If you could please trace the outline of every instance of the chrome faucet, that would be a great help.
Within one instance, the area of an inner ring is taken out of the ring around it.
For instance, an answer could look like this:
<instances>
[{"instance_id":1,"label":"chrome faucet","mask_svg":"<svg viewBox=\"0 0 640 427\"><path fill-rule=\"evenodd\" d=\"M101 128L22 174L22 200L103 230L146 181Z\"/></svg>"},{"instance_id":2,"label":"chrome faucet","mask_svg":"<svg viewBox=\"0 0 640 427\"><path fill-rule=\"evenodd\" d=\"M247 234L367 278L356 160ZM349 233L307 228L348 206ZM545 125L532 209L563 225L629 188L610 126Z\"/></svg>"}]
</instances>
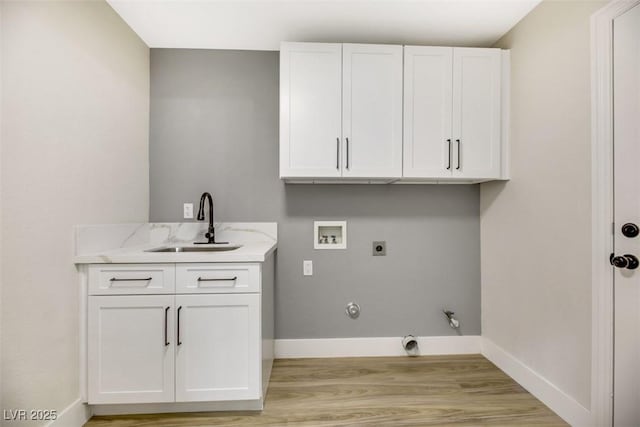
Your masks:
<instances>
[{"instance_id":1,"label":"chrome faucet","mask_svg":"<svg viewBox=\"0 0 640 427\"><path fill-rule=\"evenodd\" d=\"M197 216L197 220L201 221L205 221L204 204L206 198L208 202L209 214L209 223L207 232L204 236L207 238L207 242L195 242L195 244L225 244L229 242L216 242L215 238L214 219L213 202L211 194L207 192L202 194L200 201L199 210Z\"/></svg>"}]
</instances>

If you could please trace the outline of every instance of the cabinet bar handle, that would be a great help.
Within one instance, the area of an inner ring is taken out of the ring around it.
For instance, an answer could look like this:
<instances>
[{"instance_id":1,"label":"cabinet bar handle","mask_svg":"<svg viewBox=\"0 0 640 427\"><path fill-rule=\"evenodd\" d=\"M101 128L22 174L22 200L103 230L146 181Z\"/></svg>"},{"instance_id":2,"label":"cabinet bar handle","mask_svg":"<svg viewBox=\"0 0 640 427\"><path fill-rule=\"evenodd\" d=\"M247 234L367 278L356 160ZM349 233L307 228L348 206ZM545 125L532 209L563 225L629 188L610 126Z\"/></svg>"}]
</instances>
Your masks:
<instances>
[{"instance_id":1,"label":"cabinet bar handle","mask_svg":"<svg viewBox=\"0 0 640 427\"><path fill-rule=\"evenodd\" d=\"M177 344L179 347L182 343L180 339L180 315L182 307L183 306L180 306L177 311Z\"/></svg>"},{"instance_id":2,"label":"cabinet bar handle","mask_svg":"<svg viewBox=\"0 0 640 427\"><path fill-rule=\"evenodd\" d=\"M117 278L113 277L108 281L112 282L123 281L151 281L152 279L152 277L144 278Z\"/></svg>"},{"instance_id":3,"label":"cabinet bar handle","mask_svg":"<svg viewBox=\"0 0 640 427\"><path fill-rule=\"evenodd\" d=\"M340 142L339 138L336 138L337 145L336 146L336 168L338 171L340 167L339 158L340 146Z\"/></svg>"},{"instance_id":4,"label":"cabinet bar handle","mask_svg":"<svg viewBox=\"0 0 640 427\"><path fill-rule=\"evenodd\" d=\"M237 276L235 276L231 278L206 278L198 277L197 281L199 282L210 281L235 281L237 280Z\"/></svg>"},{"instance_id":5,"label":"cabinet bar handle","mask_svg":"<svg viewBox=\"0 0 640 427\"><path fill-rule=\"evenodd\" d=\"M167 307L165 308L164 325L164 345L167 346L171 343L168 340L168 312L170 308L171 307Z\"/></svg>"},{"instance_id":6,"label":"cabinet bar handle","mask_svg":"<svg viewBox=\"0 0 640 427\"><path fill-rule=\"evenodd\" d=\"M461 164L460 160L460 156L461 144L460 139L456 139L457 145L457 165L456 170L460 170Z\"/></svg>"},{"instance_id":7,"label":"cabinet bar handle","mask_svg":"<svg viewBox=\"0 0 640 427\"><path fill-rule=\"evenodd\" d=\"M346 138L346 169L349 169L349 138Z\"/></svg>"},{"instance_id":8,"label":"cabinet bar handle","mask_svg":"<svg viewBox=\"0 0 640 427\"><path fill-rule=\"evenodd\" d=\"M451 139L447 139L448 147L448 166L445 168L448 170L452 169L451 168Z\"/></svg>"}]
</instances>

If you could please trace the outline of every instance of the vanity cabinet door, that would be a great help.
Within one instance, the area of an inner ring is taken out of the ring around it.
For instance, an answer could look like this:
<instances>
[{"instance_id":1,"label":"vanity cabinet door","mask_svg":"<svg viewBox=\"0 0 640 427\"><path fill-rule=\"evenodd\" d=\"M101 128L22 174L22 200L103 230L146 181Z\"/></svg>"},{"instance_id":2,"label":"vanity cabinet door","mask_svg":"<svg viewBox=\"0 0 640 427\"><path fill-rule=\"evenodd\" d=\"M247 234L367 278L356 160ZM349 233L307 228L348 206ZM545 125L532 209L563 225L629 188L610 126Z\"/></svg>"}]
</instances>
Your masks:
<instances>
[{"instance_id":1,"label":"vanity cabinet door","mask_svg":"<svg viewBox=\"0 0 640 427\"><path fill-rule=\"evenodd\" d=\"M260 322L260 294L210 294L208 295L176 295L176 302L176 402L246 400L259 399L261 395L260 379L261 375Z\"/></svg>"},{"instance_id":2,"label":"vanity cabinet door","mask_svg":"<svg viewBox=\"0 0 640 427\"><path fill-rule=\"evenodd\" d=\"M175 342L173 334L174 304L174 295L145 295L143 296L90 296L88 304L88 403L94 404L150 403L174 401L174 346Z\"/></svg>"}]
</instances>

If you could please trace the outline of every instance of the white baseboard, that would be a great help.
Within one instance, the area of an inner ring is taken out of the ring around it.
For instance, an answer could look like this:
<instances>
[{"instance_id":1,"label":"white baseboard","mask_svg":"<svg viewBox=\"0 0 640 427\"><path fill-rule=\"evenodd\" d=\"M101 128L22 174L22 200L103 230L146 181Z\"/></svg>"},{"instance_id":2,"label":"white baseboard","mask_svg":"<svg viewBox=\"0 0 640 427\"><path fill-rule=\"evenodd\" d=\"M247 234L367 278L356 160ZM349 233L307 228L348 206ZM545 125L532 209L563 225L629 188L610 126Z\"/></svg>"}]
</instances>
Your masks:
<instances>
[{"instance_id":1,"label":"white baseboard","mask_svg":"<svg viewBox=\"0 0 640 427\"><path fill-rule=\"evenodd\" d=\"M393 356L406 356L407 354L402 347L401 341L403 337L374 337L370 338L340 338L318 339L281 339L275 340L275 358L317 358L340 357L370 357ZM481 336L436 336L434 337L417 337L419 351L419 355L473 354L479 354L481 350Z\"/></svg>"},{"instance_id":2,"label":"white baseboard","mask_svg":"<svg viewBox=\"0 0 640 427\"><path fill-rule=\"evenodd\" d=\"M70 405L59 412L56 419L46 424L46 427L81 427L91 418L92 414L90 407L86 404L82 402L80 398L79 398Z\"/></svg>"},{"instance_id":3,"label":"white baseboard","mask_svg":"<svg viewBox=\"0 0 640 427\"><path fill-rule=\"evenodd\" d=\"M490 340L483 337L482 342L482 354L499 368L521 385L529 392L537 398L572 426L587 426L592 425L590 411L584 407L545 378L518 360L512 355L496 345Z\"/></svg>"}]
</instances>

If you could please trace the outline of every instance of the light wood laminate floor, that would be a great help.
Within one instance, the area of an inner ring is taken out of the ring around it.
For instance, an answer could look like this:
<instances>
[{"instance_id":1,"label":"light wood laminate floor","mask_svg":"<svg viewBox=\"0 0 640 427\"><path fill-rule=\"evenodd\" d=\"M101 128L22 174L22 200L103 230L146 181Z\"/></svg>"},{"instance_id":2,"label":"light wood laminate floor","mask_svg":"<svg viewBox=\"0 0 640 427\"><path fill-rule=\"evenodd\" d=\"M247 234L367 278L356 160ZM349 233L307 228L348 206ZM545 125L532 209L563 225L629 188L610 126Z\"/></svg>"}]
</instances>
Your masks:
<instances>
[{"instance_id":1,"label":"light wood laminate floor","mask_svg":"<svg viewBox=\"0 0 640 427\"><path fill-rule=\"evenodd\" d=\"M171 414L93 417L86 425L90 427L175 426L376 426L567 426L559 417L481 355L458 356L310 359L280 359L275 362L264 410L260 413L243 412Z\"/></svg>"}]
</instances>

